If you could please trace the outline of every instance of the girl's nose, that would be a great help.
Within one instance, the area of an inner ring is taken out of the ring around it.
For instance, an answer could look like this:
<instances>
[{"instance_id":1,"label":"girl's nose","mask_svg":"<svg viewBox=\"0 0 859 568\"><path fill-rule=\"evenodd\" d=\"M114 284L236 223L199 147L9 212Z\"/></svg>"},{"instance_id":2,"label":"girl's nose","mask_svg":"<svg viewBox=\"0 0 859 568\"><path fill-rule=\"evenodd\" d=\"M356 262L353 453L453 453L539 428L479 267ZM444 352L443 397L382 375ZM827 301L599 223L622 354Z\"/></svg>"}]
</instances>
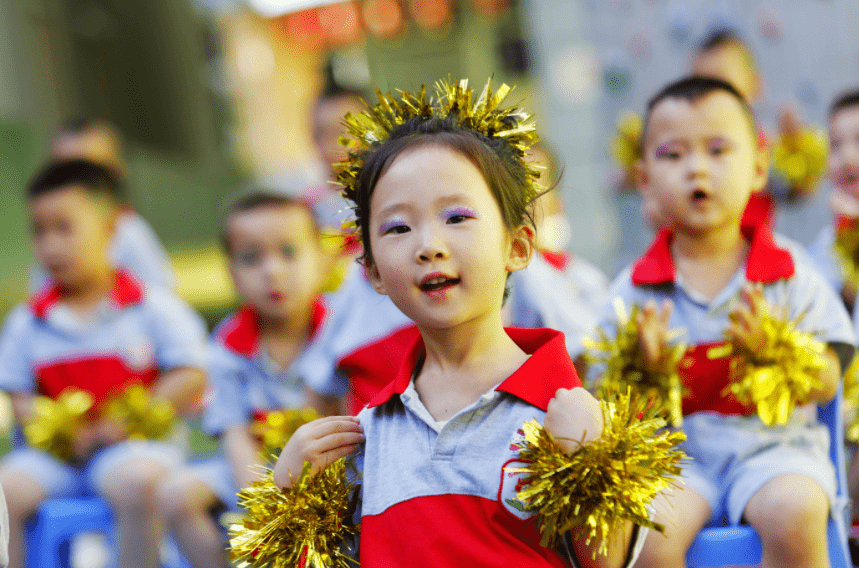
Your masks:
<instances>
[{"instance_id":1,"label":"girl's nose","mask_svg":"<svg viewBox=\"0 0 859 568\"><path fill-rule=\"evenodd\" d=\"M428 262L434 260L447 258L449 254L449 250L445 241L442 237L441 231L433 227L428 227L421 233L421 241L417 253L417 262Z\"/></svg>"}]
</instances>

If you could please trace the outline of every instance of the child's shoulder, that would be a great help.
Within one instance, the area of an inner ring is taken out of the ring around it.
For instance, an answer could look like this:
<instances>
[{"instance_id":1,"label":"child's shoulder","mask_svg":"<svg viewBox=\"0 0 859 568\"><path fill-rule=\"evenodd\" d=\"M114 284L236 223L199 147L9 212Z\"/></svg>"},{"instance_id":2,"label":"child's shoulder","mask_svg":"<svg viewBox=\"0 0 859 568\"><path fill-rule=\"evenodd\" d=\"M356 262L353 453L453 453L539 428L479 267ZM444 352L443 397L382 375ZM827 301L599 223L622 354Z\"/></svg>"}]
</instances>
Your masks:
<instances>
[{"instance_id":1,"label":"child's shoulder","mask_svg":"<svg viewBox=\"0 0 859 568\"><path fill-rule=\"evenodd\" d=\"M32 301L28 301L17 305L7 313L3 326L3 336L20 337L28 334L31 328L37 321L36 313Z\"/></svg>"}]
</instances>

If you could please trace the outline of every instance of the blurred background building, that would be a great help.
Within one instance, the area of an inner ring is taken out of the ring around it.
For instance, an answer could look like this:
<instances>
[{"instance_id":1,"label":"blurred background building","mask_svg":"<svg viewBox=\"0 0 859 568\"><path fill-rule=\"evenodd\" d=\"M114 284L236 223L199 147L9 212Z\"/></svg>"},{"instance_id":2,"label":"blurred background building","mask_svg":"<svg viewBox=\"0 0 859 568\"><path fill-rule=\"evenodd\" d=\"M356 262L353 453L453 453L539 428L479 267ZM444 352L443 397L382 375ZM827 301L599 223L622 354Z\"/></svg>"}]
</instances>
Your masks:
<instances>
[{"instance_id":1,"label":"blurred background building","mask_svg":"<svg viewBox=\"0 0 859 568\"><path fill-rule=\"evenodd\" d=\"M826 107L835 93L859 81L859 4L852 0L360 0L345 2L267 0L5 0L0 3L0 271L0 315L25 295L30 258L23 194L24 184L45 157L51 135L66 122L85 116L113 121L123 135L130 170L129 199L165 242L177 268L180 292L213 320L230 306L232 295L215 242L221 198L255 177L297 191L324 178L324 167L312 144L310 123L314 101L332 80L343 88L360 90L371 101L374 88L416 88L444 76L467 77L478 86L489 76L517 86L512 98L537 115L543 136L558 155L571 233L568 248L612 274L641 250L648 237L634 193L616 190L617 172L610 150L617 115L627 108L640 113L647 97L665 82L686 72L693 45L715 28L734 28L752 44L765 78L765 92L756 109L763 124L771 127L780 104L794 100L809 120L823 125ZM818 197L800 206L803 223L787 215L787 231L806 242L826 220L825 199Z\"/></svg>"}]
</instances>

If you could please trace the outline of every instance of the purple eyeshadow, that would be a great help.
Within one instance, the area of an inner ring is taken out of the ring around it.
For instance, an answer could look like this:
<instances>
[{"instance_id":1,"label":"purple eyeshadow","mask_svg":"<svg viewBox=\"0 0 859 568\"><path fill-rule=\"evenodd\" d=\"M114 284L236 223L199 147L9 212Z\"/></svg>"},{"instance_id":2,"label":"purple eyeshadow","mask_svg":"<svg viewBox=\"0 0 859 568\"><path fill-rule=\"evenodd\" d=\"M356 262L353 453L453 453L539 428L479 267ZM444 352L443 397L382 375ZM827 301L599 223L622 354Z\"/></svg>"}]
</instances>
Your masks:
<instances>
[{"instance_id":1,"label":"purple eyeshadow","mask_svg":"<svg viewBox=\"0 0 859 568\"><path fill-rule=\"evenodd\" d=\"M444 210L442 214L446 220L456 216L461 216L474 218L478 218L480 217L476 210L466 207L455 207L455 208Z\"/></svg>"}]
</instances>

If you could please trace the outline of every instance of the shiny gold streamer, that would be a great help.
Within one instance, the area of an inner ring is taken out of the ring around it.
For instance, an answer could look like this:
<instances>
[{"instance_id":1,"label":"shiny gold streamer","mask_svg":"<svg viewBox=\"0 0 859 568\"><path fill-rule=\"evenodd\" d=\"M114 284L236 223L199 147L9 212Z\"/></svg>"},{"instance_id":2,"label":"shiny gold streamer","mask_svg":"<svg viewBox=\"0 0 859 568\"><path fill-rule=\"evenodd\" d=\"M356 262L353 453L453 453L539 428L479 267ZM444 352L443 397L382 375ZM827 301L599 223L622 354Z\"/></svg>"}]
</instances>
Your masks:
<instances>
[{"instance_id":1,"label":"shiny gold streamer","mask_svg":"<svg viewBox=\"0 0 859 568\"><path fill-rule=\"evenodd\" d=\"M279 452L299 427L318 418L316 411L312 408L306 407L299 409L286 409L270 411L265 416L254 420L251 426L251 433L260 439L264 452L268 455Z\"/></svg>"},{"instance_id":2,"label":"shiny gold streamer","mask_svg":"<svg viewBox=\"0 0 859 568\"><path fill-rule=\"evenodd\" d=\"M833 250L839 262L842 275L845 281L851 288L855 289L859 288L859 222L854 222L843 228L840 228L837 232L835 241L833 245Z\"/></svg>"},{"instance_id":3,"label":"shiny gold streamer","mask_svg":"<svg viewBox=\"0 0 859 568\"><path fill-rule=\"evenodd\" d=\"M678 342L672 345L666 345L656 365L650 365L645 361L640 344L637 317L640 312L639 305L633 305L629 315L622 299L618 298L613 302L617 318L617 330L614 338L608 337L602 329L598 329L599 339L584 338L583 343L586 348L585 357L590 364L606 365L605 371L596 383L597 398L611 398L631 387L636 395L649 401L655 406L657 412L665 413L673 426L682 426L682 383L677 368L686 351L686 345ZM683 334L682 329L671 332L669 339L673 340Z\"/></svg>"},{"instance_id":4,"label":"shiny gold streamer","mask_svg":"<svg viewBox=\"0 0 859 568\"><path fill-rule=\"evenodd\" d=\"M168 435L172 430L175 418L175 411L171 404L165 400L153 396L149 389L139 384L130 386L107 402L103 412L104 416L114 419L126 427L130 439L159 439Z\"/></svg>"},{"instance_id":5,"label":"shiny gold streamer","mask_svg":"<svg viewBox=\"0 0 859 568\"><path fill-rule=\"evenodd\" d=\"M239 568L253 567L290 568L305 566L309 568L350 568L355 565L344 551L344 543L359 532L357 527L347 523L355 506L354 485L347 482L345 459L341 459L314 475L310 475L310 466L308 462L290 489L281 489L274 484L272 471L267 469L265 477L239 492L239 505L248 512L242 523L230 527L231 556Z\"/></svg>"},{"instance_id":6,"label":"shiny gold streamer","mask_svg":"<svg viewBox=\"0 0 859 568\"><path fill-rule=\"evenodd\" d=\"M826 171L828 144L826 135L822 131L811 129L805 129L797 133L779 137L774 145L772 158L773 164L773 169L802 194L807 194L813 190Z\"/></svg>"},{"instance_id":7,"label":"shiny gold streamer","mask_svg":"<svg viewBox=\"0 0 859 568\"><path fill-rule=\"evenodd\" d=\"M708 353L709 358L718 358L733 355L730 364L730 383L723 391L722 395L733 394L741 404L755 406L761 421L767 425L783 425L789 421L797 404L806 403L812 390L823 386L820 374L827 364L823 355L827 346L815 338L813 334L798 330L794 322L776 317L767 311L763 316L761 325L765 340L764 345L752 351L730 344L711 349Z\"/></svg>"},{"instance_id":8,"label":"shiny gold streamer","mask_svg":"<svg viewBox=\"0 0 859 568\"><path fill-rule=\"evenodd\" d=\"M73 461L75 457L73 450L74 439L83 424L90 419L88 415L93 407L93 396L88 392L72 388L67 388L55 399L42 396L34 397L34 413L30 420L24 427L23 432L29 445L53 454L63 461Z\"/></svg>"},{"instance_id":9,"label":"shiny gold streamer","mask_svg":"<svg viewBox=\"0 0 859 568\"><path fill-rule=\"evenodd\" d=\"M516 497L531 511L535 512L539 521L543 546L555 546L560 536L572 530L575 538L585 538L587 545L594 541L599 544L594 553L606 554L612 537L626 521L662 532L664 527L650 520L648 506L656 495L676 482L674 478L681 473L680 461L687 456L676 446L686 438L681 431L658 430L666 425L663 419L655 417L646 400L633 398L628 391L612 402L601 401L604 423L603 431L600 437L584 444L573 454L565 453L553 436L534 420L524 424L525 438L519 443L521 459L529 464L513 471L529 474Z\"/></svg>"},{"instance_id":10,"label":"shiny gold streamer","mask_svg":"<svg viewBox=\"0 0 859 568\"><path fill-rule=\"evenodd\" d=\"M540 167L526 158L527 151L539 139L531 116L518 107L500 107L512 88L505 84L493 91L490 77L479 96L469 87L467 78L459 81L440 80L435 83L435 96L428 96L426 85L416 94L399 90L399 98L390 93L384 94L377 88L378 103L355 115L348 113L342 120L350 137L340 137L339 142L348 149L348 156L343 162L336 164L338 182L343 188L343 195L353 203L357 202L358 181L368 153L386 141L395 129L412 118L419 117L424 119L453 117L458 126L486 137L504 139L513 151L516 160L527 174L528 199L533 199L539 192Z\"/></svg>"},{"instance_id":11,"label":"shiny gold streamer","mask_svg":"<svg viewBox=\"0 0 859 568\"><path fill-rule=\"evenodd\" d=\"M641 116L628 110L620 114L616 123L616 132L612 144L612 155L625 172L627 182L632 184L635 164L642 156L642 148L643 122Z\"/></svg>"},{"instance_id":12,"label":"shiny gold streamer","mask_svg":"<svg viewBox=\"0 0 859 568\"><path fill-rule=\"evenodd\" d=\"M854 356L844 375L843 395L844 399L844 414L848 417L845 435L845 439L852 443L859 443L859 356Z\"/></svg>"}]
</instances>

